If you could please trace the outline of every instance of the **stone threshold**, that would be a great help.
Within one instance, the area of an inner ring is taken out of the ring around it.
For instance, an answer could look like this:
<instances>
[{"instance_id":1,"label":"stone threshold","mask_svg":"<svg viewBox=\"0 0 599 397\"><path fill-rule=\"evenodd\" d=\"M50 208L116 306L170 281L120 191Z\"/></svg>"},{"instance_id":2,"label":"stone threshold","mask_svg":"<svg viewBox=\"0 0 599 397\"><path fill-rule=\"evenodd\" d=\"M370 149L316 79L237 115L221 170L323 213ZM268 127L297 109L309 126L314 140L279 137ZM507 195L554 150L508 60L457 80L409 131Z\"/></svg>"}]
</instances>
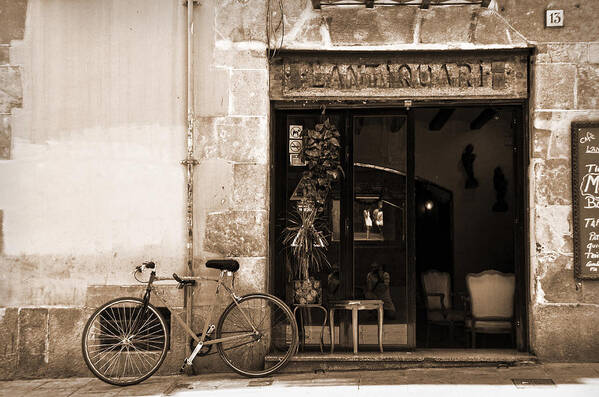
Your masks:
<instances>
[{"instance_id":1,"label":"stone threshold","mask_svg":"<svg viewBox=\"0 0 599 397\"><path fill-rule=\"evenodd\" d=\"M349 352L322 353L318 351L314 352L299 352L293 357L283 371L289 373L310 371L363 370L417 368L445 367L508 366L538 364L537 357L531 354L510 349L417 349L413 351L396 351L382 352L366 351L357 353ZM269 362L277 361L280 357L276 355L268 355L265 360Z\"/></svg>"}]
</instances>

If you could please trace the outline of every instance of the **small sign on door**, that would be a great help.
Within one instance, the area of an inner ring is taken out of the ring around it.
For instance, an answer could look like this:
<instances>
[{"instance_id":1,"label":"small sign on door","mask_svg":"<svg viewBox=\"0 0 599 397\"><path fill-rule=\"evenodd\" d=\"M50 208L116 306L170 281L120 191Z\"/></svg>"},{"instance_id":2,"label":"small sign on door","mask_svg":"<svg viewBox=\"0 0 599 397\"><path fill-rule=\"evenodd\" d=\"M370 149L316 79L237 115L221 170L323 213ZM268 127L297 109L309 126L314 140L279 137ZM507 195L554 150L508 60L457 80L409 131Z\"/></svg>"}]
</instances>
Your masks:
<instances>
[{"instance_id":1,"label":"small sign on door","mask_svg":"<svg viewBox=\"0 0 599 397\"><path fill-rule=\"evenodd\" d=\"M305 162L301 161L301 153L303 146L302 136L303 134L303 125L289 125L289 145L288 149L289 155L289 162L291 166L305 166Z\"/></svg>"}]
</instances>

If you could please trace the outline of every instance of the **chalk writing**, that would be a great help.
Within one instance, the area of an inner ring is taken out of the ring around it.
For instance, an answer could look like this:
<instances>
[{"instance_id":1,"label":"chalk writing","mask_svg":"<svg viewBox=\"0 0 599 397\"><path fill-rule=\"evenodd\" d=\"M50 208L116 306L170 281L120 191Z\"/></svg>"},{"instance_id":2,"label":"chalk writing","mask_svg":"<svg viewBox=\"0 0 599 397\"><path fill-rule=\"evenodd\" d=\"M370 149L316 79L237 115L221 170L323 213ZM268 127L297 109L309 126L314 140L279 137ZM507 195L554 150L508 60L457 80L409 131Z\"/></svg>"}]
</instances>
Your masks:
<instances>
[{"instance_id":1,"label":"chalk writing","mask_svg":"<svg viewBox=\"0 0 599 397\"><path fill-rule=\"evenodd\" d=\"M595 138L594 134L589 131L588 130L584 136L579 139L580 143L587 143L595 139Z\"/></svg>"}]
</instances>

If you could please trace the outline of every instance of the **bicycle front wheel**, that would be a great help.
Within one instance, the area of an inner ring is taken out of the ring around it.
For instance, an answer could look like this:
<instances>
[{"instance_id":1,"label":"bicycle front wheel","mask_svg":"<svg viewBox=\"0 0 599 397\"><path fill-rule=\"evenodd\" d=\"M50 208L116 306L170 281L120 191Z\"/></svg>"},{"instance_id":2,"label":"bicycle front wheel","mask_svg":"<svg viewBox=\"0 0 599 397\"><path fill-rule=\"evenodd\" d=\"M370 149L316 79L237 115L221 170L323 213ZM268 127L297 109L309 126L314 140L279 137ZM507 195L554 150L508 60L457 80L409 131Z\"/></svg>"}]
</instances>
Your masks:
<instances>
[{"instance_id":1,"label":"bicycle front wheel","mask_svg":"<svg viewBox=\"0 0 599 397\"><path fill-rule=\"evenodd\" d=\"M169 336L164 318L155 307L149 304L144 307L143 300L136 298L119 298L105 304L96 310L89 319L84 329L82 339L82 349L84 360L91 371L101 380L114 385L123 386L136 384L150 377L160 366L165 358L169 343Z\"/></svg>"},{"instance_id":2,"label":"bicycle front wheel","mask_svg":"<svg viewBox=\"0 0 599 397\"><path fill-rule=\"evenodd\" d=\"M225 363L236 372L242 375L250 377L259 377L271 374L282 368L295 353L298 345L298 331L297 324L291 311L285 303L276 297L266 294L250 294L242 297L239 301L231 303L221 315L216 330L216 338L230 338L225 341L217 344L218 352ZM268 362L264 359L269 352L277 357L276 361Z\"/></svg>"}]
</instances>

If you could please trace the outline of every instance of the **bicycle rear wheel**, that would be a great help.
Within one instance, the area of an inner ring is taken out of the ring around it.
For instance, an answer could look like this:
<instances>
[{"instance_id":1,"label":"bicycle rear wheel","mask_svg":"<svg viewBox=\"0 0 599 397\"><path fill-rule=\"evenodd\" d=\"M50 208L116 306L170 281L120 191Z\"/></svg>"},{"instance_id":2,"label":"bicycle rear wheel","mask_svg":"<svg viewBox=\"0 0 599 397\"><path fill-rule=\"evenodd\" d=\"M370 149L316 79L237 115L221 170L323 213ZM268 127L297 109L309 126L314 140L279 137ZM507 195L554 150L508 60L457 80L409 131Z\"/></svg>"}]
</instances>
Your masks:
<instances>
[{"instance_id":1,"label":"bicycle rear wheel","mask_svg":"<svg viewBox=\"0 0 599 397\"><path fill-rule=\"evenodd\" d=\"M165 320L155 307L148 304L144 309L143 300L136 298L119 298L105 304L96 310L89 319L84 329L82 339L82 349L84 360L91 371L101 380L114 385L123 386L136 384L150 377L160 366L165 359L169 343L169 338Z\"/></svg>"},{"instance_id":2,"label":"bicycle rear wheel","mask_svg":"<svg viewBox=\"0 0 599 397\"><path fill-rule=\"evenodd\" d=\"M216 330L216 338L223 338L253 333L253 329L250 320L258 332L253 335L238 338L217 344L218 352L225 363L236 372L247 377L259 377L271 374L282 368L295 353L298 345L298 330L296 321L291 311L285 303L276 297L266 294L250 294L242 297L237 303L233 302L225 309L220 318ZM264 357L270 353L280 357L277 361L267 362Z\"/></svg>"}]
</instances>

